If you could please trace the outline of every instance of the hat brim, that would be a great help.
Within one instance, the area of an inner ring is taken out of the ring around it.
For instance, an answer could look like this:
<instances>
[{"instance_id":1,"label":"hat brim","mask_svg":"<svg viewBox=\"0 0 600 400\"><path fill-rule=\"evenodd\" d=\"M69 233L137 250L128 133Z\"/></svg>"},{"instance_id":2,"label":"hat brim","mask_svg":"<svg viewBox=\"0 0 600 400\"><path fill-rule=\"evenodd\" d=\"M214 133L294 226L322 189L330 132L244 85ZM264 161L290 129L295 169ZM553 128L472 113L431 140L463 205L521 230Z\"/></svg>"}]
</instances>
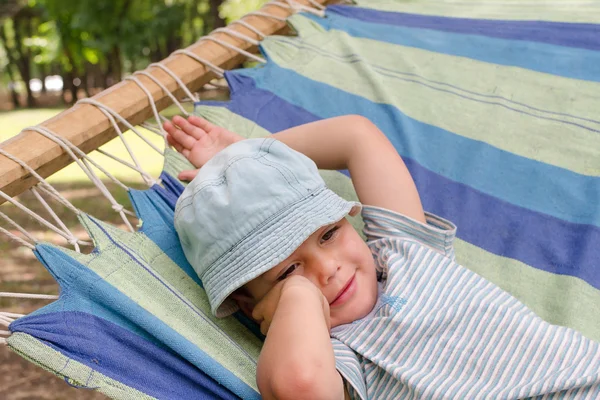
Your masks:
<instances>
[{"instance_id":1,"label":"hat brim","mask_svg":"<svg viewBox=\"0 0 600 400\"><path fill-rule=\"evenodd\" d=\"M356 202L349 202L325 187L309 194L297 202L283 210L279 211L241 241L230 251L217 260L207 271L203 279L203 283L211 303L211 311L218 317L225 317L238 310L237 304L232 300L228 298L234 291L271 269L290 256L308 237L322 227L336 222L348 215L354 216L360 212L361 204Z\"/></svg>"}]
</instances>

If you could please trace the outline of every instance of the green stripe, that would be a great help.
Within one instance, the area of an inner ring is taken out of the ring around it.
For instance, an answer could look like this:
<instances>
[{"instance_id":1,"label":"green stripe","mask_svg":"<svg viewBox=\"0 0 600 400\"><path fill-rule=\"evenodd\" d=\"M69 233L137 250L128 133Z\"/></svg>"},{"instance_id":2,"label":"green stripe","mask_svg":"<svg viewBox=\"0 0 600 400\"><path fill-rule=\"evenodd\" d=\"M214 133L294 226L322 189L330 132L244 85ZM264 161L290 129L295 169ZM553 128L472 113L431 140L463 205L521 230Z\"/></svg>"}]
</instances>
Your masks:
<instances>
[{"instance_id":1,"label":"green stripe","mask_svg":"<svg viewBox=\"0 0 600 400\"><path fill-rule=\"evenodd\" d=\"M195 169L194 166L180 153L170 148L166 148L164 155L164 166L163 170L176 179L180 171ZM181 182L183 185L188 184L185 182Z\"/></svg>"},{"instance_id":2,"label":"green stripe","mask_svg":"<svg viewBox=\"0 0 600 400\"><path fill-rule=\"evenodd\" d=\"M554 274L533 268L516 260L495 255L461 240L456 239L454 243L457 262L497 285L517 298L543 319L551 323L572 328L593 340L600 342L600 291L594 288L580 279L569 276Z\"/></svg>"},{"instance_id":3,"label":"green stripe","mask_svg":"<svg viewBox=\"0 0 600 400\"><path fill-rule=\"evenodd\" d=\"M264 49L275 62L284 68L292 70L308 78L365 98L373 102L393 105L410 117L471 139L488 143L493 146L518 155L586 175L600 175L600 133L574 125L578 124L600 131L600 124L582 120L581 118L598 119L597 111L600 107L600 83L582 81L539 73L520 68L504 66L361 38L351 38L344 32L333 30L323 35L312 35L304 29L311 29L311 25L296 22L306 17L294 16L291 21L301 33L302 41L279 37L267 38L263 43ZM396 79L381 75L374 67L396 72ZM300 52L291 43L305 43L311 47ZM359 54L362 67L348 61L356 59ZM578 118L552 114L553 113L575 114ZM522 103L544 111L538 111L516 103ZM502 96L504 100L482 96ZM320 50L332 56L321 55Z\"/></svg>"},{"instance_id":4,"label":"green stripe","mask_svg":"<svg viewBox=\"0 0 600 400\"><path fill-rule=\"evenodd\" d=\"M234 318L218 319L211 314L208 300L204 291L186 274L153 242L143 234L126 232L107 224L97 221L113 240L135 253L143 265L138 264L125 251L113 244L102 230L86 216L81 216L82 223L93 239L99 252L77 257L84 260L86 265L105 280L142 307L165 323L226 368L251 387L257 389L255 380L256 364L262 343ZM164 284L160 283L147 269L162 277ZM185 305L177 295L186 300L189 305ZM242 348L247 355L243 354L235 344ZM206 319L201 318L198 314L204 315Z\"/></svg>"},{"instance_id":5,"label":"green stripe","mask_svg":"<svg viewBox=\"0 0 600 400\"><path fill-rule=\"evenodd\" d=\"M512 1L508 0L496 1L489 0L453 2L427 1L377 0L354 0L359 7L388 11L451 17L458 17L484 19L513 20L535 20L565 22L600 23L600 3L587 1L555 1L547 2L534 0L522 1Z\"/></svg>"},{"instance_id":6,"label":"green stripe","mask_svg":"<svg viewBox=\"0 0 600 400\"><path fill-rule=\"evenodd\" d=\"M134 400L141 399L149 400L155 398L108 377L94 370L87 366L65 356L61 353L45 345L38 340L27 334L18 332L13 334L7 339L9 348L14 351L27 360L56 375L62 378L67 378L71 384L93 388L97 388L96 390L114 399Z\"/></svg>"}]
</instances>

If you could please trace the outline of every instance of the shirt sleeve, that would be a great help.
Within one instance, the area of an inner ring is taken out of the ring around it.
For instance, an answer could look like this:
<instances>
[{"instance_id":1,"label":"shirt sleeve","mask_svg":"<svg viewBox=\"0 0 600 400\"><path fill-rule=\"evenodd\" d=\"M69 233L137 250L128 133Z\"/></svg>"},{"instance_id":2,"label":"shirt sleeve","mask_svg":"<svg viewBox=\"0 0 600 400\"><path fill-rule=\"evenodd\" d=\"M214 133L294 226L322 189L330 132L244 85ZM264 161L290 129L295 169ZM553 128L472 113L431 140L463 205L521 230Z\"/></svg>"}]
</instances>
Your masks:
<instances>
[{"instance_id":1,"label":"shirt sleeve","mask_svg":"<svg viewBox=\"0 0 600 400\"><path fill-rule=\"evenodd\" d=\"M366 384L360 362L357 355L353 350L337 339L331 338L334 351L336 367L343 379L345 388L346 388L351 399L356 400L367 400L368 398Z\"/></svg>"},{"instance_id":2,"label":"shirt sleeve","mask_svg":"<svg viewBox=\"0 0 600 400\"><path fill-rule=\"evenodd\" d=\"M364 205L362 211L362 215L365 225L363 230L368 242L388 238L408 239L415 240L429 247L450 258L454 259L454 249L453 245L456 232L456 226L451 222L431 213L425 212L426 223L422 223L399 213L378 207Z\"/></svg>"}]
</instances>

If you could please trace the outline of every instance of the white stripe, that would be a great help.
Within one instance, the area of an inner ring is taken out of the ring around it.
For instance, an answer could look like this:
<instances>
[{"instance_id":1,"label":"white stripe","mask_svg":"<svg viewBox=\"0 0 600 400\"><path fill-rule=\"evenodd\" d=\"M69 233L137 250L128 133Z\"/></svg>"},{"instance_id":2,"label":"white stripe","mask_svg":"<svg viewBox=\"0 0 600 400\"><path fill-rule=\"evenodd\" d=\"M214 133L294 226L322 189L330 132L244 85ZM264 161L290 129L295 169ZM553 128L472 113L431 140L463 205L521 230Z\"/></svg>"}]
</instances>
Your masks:
<instances>
[{"instance_id":1,"label":"white stripe","mask_svg":"<svg viewBox=\"0 0 600 400\"><path fill-rule=\"evenodd\" d=\"M515 298L508 297L502 306L507 308L504 315L497 324L493 326L489 325L485 327L487 334L480 339L478 344L473 352L471 354L464 369L471 369L474 363L479 363L483 358L483 353L489 348L489 344L492 343L492 339L511 316L511 311L514 307L518 307L518 303ZM452 392L458 388L456 387L462 383L462 387L471 387L474 381L479 379L478 378L477 374L473 374L466 382L463 382L449 378L431 395L433 396L438 392L445 393ZM452 384L448 389L444 389L444 386L451 382ZM466 357L467 353L466 352L460 357ZM474 354L479 355L475 358Z\"/></svg>"},{"instance_id":2,"label":"white stripe","mask_svg":"<svg viewBox=\"0 0 600 400\"><path fill-rule=\"evenodd\" d=\"M467 352L464 351L460 352L458 350L463 348L463 342L468 348L468 343L474 339L478 339L479 344L472 350L476 349L483 344L482 331L486 331L490 324L484 322L480 319L470 318L466 331L470 332L473 328L472 324L477 324L475 332L471 336L464 335L452 349L452 353L446 364L451 366L451 369L443 374L438 374L427 386L423 392L423 397L427 396L431 390L439 389L443 385L439 385L436 389L436 385L439 380L443 379L442 384L449 382L459 382L459 380L454 378L457 370L467 370L463 365ZM490 291L484 301L486 305L490 296L498 295L499 289ZM437 368L441 368L438 363L432 369L429 375L434 374ZM443 351L439 358L441 361L446 355L447 351ZM474 355L476 351L473 351L469 354ZM509 301L511 298L507 298L505 302ZM473 378L472 374L469 378ZM443 393L448 393L446 392L440 391Z\"/></svg>"},{"instance_id":3,"label":"white stripe","mask_svg":"<svg viewBox=\"0 0 600 400\"><path fill-rule=\"evenodd\" d=\"M412 392L421 371L426 371L431 361L434 362L428 353L430 346L437 346L436 340L426 340L419 348L415 346L409 355L409 364L414 365L406 371L407 374L416 371L407 379L407 383L401 394L406 391ZM444 319L445 315L442 316L441 313L438 313L430 325L431 326L439 325L433 332L429 329L423 337L437 337L439 331L443 332L447 327L438 322ZM462 318L469 308L469 304L463 302L459 304L456 312L457 316L456 321L448 321L450 324L455 323L453 327L459 328ZM487 285L487 282L480 280L475 283L475 287L470 287L469 290L480 290ZM445 303L442 308L450 306L448 303ZM439 310L437 307L435 310Z\"/></svg>"},{"instance_id":4,"label":"white stripe","mask_svg":"<svg viewBox=\"0 0 600 400\"><path fill-rule=\"evenodd\" d=\"M478 384L468 387L462 386L456 395L456 398L469 398L473 397L472 392L476 390L480 391L488 380L487 375L482 375L480 379ZM481 357L482 359L489 360L496 356L499 351L501 346L499 344L493 348L487 345L486 350L492 350L492 353L489 355L486 354ZM509 323L506 331L512 331L512 328L516 321L513 313L510 317ZM502 330L498 329L494 334L491 340L491 343L495 343L498 336ZM466 394L464 390L468 390Z\"/></svg>"},{"instance_id":5,"label":"white stripe","mask_svg":"<svg viewBox=\"0 0 600 400\"><path fill-rule=\"evenodd\" d=\"M514 397L516 394L520 394L519 397L523 397L525 393L531 396L535 395L532 391L531 383L533 382L531 374L534 373L534 368L539 369L543 368L535 368L544 364L540 364L539 359L547 355L549 346L548 342L555 339L557 330L550 325L544 324L542 322L541 326L545 326L546 328L545 332L535 346L531 346L530 351L522 358L527 362L523 364L526 365L525 371L521 373L517 371L513 374L514 378L522 376L522 379L519 386L512 382L508 384L505 391L498 393L506 396L508 398ZM532 357L530 354L535 348L535 353Z\"/></svg>"}]
</instances>

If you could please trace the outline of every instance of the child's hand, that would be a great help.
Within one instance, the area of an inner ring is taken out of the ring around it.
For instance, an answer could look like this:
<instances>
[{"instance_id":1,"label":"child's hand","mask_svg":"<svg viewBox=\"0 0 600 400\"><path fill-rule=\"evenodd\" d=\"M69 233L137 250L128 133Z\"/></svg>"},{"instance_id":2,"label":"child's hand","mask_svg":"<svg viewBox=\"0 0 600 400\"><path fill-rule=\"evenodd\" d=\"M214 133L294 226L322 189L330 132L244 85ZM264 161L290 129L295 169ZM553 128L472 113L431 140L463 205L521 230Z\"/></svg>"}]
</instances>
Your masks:
<instances>
[{"instance_id":1,"label":"child's hand","mask_svg":"<svg viewBox=\"0 0 600 400\"><path fill-rule=\"evenodd\" d=\"M252 316L256 321L260 323L261 332L266 336L281 299L285 296L295 296L300 307L303 299L309 296L317 296L321 302L323 313L328 329L331 329L329 304L319 289L305 277L298 275L293 275L274 286L261 300L253 309Z\"/></svg>"},{"instance_id":2,"label":"child's hand","mask_svg":"<svg viewBox=\"0 0 600 400\"><path fill-rule=\"evenodd\" d=\"M168 134L167 141L188 159L196 168L200 168L216 154L228 146L236 142L244 139L243 137L213 124L202 118L195 116L191 116L186 119L179 116L174 116L171 122L167 121L162 125ZM182 180L191 180L197 175L197 170L189 170L180 172L178 177Z\"/></svg>"}]
</instances>

